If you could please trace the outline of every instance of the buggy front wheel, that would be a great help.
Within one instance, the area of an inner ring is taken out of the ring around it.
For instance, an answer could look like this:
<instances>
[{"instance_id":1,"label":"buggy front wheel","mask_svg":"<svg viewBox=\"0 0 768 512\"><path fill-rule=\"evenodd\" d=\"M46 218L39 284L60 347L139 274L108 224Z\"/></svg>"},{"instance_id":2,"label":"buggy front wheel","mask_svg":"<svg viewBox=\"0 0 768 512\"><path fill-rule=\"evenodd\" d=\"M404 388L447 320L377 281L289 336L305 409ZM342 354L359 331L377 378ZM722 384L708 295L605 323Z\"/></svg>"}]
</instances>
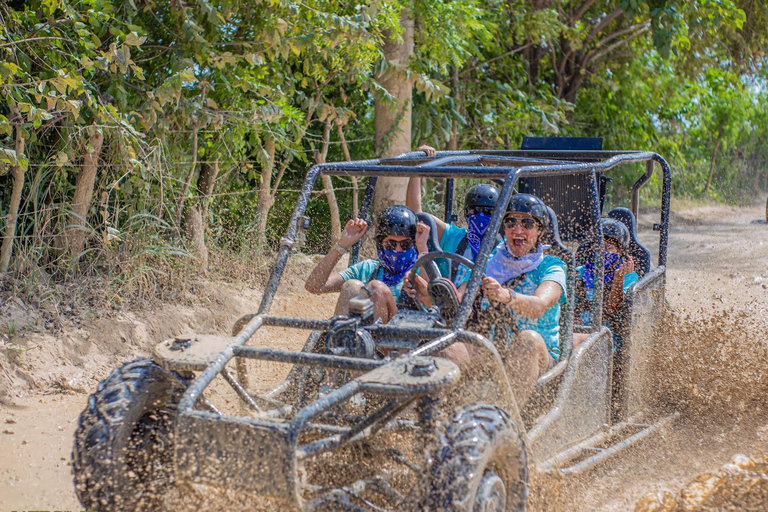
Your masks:
<instances>
[{"instance_id":1,"label":"buggy front wheel","mask_svg":"<svg viewBox=\"0 0 768 512\"><path fill-rule=\"evenodd\" d=\"M75 491L83 506L91 510L110 511L160 510L166 494L174 484L173 463L173 427L179 401L185 386L177 376L148 359L138 359L115 370L89 398L87 407L80 415L72 454Z\"/></svg>"},{"instance_id":2,"label":"buggy front wheel","mask_svg":"<svg viewBox=\"0 0 768 512\"><path fill-rule=\"evenodd\" d=\"M463 408L456 413L445 434L444 440L432 457L432 467L429 477L429 491L426 497L424 510L440 510L454 512L480 512L525 511L528 489L527 458L523 439L516 423L502 410L497 407L483 404L473 404Z\"/></svg>"}]
</instances>

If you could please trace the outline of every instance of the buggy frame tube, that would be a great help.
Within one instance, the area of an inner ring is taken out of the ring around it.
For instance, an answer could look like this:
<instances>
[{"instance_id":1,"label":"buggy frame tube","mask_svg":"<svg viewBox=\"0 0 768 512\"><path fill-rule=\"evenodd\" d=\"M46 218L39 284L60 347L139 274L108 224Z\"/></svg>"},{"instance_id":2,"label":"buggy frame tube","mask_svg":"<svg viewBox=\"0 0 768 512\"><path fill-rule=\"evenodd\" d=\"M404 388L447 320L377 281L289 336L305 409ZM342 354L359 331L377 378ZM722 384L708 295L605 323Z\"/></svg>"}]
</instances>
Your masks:
<instances>
[{"instance_id":1,"label":"buggy frame tube","mask_svg":"<svg viewBox=\"0 0 768 512\"><path fill-rule=\"evenodd\" d=\"M377 368L383 365L385 361L372 359L367 359L321 354L309 352L299 352L266 348L246 347L241 346L234 349L234 356L268 361L297 364L308 366L318 366L343 370L367 372Z\"/></svg>"}]
</instances>

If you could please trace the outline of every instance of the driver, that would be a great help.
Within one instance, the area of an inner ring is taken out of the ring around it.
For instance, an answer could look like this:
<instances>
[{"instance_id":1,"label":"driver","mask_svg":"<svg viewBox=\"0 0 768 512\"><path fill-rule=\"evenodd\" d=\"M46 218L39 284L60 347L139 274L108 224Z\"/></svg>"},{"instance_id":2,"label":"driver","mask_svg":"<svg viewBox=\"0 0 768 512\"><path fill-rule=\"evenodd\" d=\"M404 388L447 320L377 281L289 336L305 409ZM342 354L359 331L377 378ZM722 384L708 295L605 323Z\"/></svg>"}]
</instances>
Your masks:
<instances>
[{"instance_id":1,"label":"driver","mask_svg":"<svg viewBox=\"0 0 768 512\"><path fill-rule=\"evenodd\" d=\"M435 222L440 248L444 251L464 256L470 260L475 261L484 235L488 227L495 204L499 196L499 191L495 186L488 184L479 184L470 188L466 195L464 205L464 212L467 223L467 228L462 228L445 222L433 216ZM450 279L457 287L466 280L469 270L463 265L452 263L450 272L447 261L438 259L436 262L442 275ZM417 213L422 212L421 203L421 177L412 177L409 181L406 198L406 205Z\"/></svg>"},{"instance_id":2,"label":"driver","mask_svg":"<svg viewBox=\"0 0 768 512\"><path fill-rule=\"evenodd\" d=\"M312 294L340 292L334 315L348 315L349 300L357 295L365 285L369 288L374 306L374 317L387 323L397 311L397 302L402 286L403 277L413 265L419 255L427 252L427 239L429 235L429 227L417 221L416 215L406 206L396 205L384 209L377 220L376 239L378 260L364 260L338 273L332 271L340 258L357 242L363 238L368 228L368 222L358 218L349 220L346 224L339 240L311 272L305 284L305 289Z\"/></svg>"},{"instance_id":3,"label":"driver","mask_svg":"<svg viewBox=\"0 0 768 512\"><path fill-rule=\"evenodd\" d=\"M538 243L549 224L549 217L546 205L537 197L529 194L517 194L510 200L503 222L505 236L488 262L482 282L482 292L475 304L467 329L483 332L496 344L504 358L518 404L523 405L534 389L536 380L558 361L560 354L560 308L566 301L566 265L560 258L543 253L549 247ZM465 291L465 283L459 290Z\"/></svg>"}]
</instances>

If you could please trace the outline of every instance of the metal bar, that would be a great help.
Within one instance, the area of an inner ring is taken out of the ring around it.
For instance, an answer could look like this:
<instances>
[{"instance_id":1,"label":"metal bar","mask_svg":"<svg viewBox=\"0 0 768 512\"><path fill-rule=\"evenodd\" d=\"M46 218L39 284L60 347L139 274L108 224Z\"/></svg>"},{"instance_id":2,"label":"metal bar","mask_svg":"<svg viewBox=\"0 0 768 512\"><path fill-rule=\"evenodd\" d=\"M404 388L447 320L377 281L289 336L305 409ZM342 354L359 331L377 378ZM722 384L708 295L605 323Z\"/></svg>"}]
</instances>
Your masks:
<instances>
[{"instance_id":1,"label":"metal bar","mask_svg":"<svg viewBox=\"0 0 768 512\"><path fill-rule=\"evenodd\" d=\"M307 352L298 352L275 349L250 347L238 347L234 349L235 356L262 360L314 366L319 366L354 371L361 371L366 372L374 369L384 364L384 361L323 354L319 354Z\"/></svg>"},{"instance_id":2,"label":"metal bar","mask_svg":"<svg viewBox=\"0 0 768 512\"><path fill-rule=\"evenodd\" d=\"M567 475L575 475L591 468L619 452L639 442L662 428L680 416L679 412L675 412L649 427L644 429L616 444L611 446L592 456L568 468L561 469L560 473Z\"/></svg>"},{"instance_id":3,"label":"metal bar","mask_svg":"<svg viewBox=\"0 0 768 512\"><path fill-rule=\"evenodd\" d=\"M355 441L357 436L378 423L378 427L360 437L369 436L385 426L387 420L397 414L409 405L417 396L412 396L400 401L394 400L367 417L362 421L343 434L339 434L312 442L297 448L297 459L302 459L330 451L349 441Z\"/></svg>"},{"instance_id":4,"label":"metal bar","mask_svg":"<svg viewBox=\"0 0 768 512\"><path fill-rule=\"evenodd\" d=\"M335 406L354 395L360 390L361 386L360 382L356 380L352 380L341 387L330 392L298 411L291 423L293 431L298 433L309 420L315 416Z\"/></svg>"},{"instance_id":5,"label":"metal bar","mask_svg":"<svg viewBox=\"0 0 768 512\"><path fill-rule=\"evenodd\" d=\"M646 172L637 179L633 185L631 191L631 210L636 219L638 218L639 208L639 190L651 177L653 173L654 160L645 161L646 167Z\"/></svg>"},{"instance_id":6,"label":"metal bar","mask_svg":"<svg viewBox=\"0 0 768 512\"><path fill-rule=\"evenodd\" d=\"M272 303L285 268L286 263L291 251L291 246L297 235L298 227L298 220L304 213L317 178L321 171L321 167L316 165L309 170L296 204L294 211L288 225L287 231L279 250L271 275L266 287L258 312L260 314L264 314L268 313Z\"/></svg>"},{"instance_id":7,"label":"metal bar","mask_svg":"<svg viewBox=\"0 0 768 512\"><path fill-rule=\"evenodd\" d=\"M249 321L247 325L243 328L233 340L232 344L228 348L221 352L217 358L196 378L190 387L186 390L179 403L178 410L180 414L192 408L203 391L224 368L233 356L235 347L243 345L262 325L262 315L257 315Z\"/></svg>"},{"instance_id":8,"label":"metal bar","mask_svg":"<svg viewBox=\"0 0 768 512\"><path fill-rule=\"evenodd\" d=\"M267 315L263 315L263 325L268 326L316 330L326 330L333 326L333 322L329 320L311 319L295 317L286 317Z\"/></svg>"},{"instance_id":9,"label":"metal bar","mask_svg":"<svg viewBox=\"0 0 768 512\"><path fill-rule=\"evenodd\" d=\"M511 198L521 171L520 169L513 169L508 173L496 204L497 206L482 241L470 275L467 287L453 324L453 329L461 329L465 328L475 297L480 287L480 283L490 254L496 242L495 234L499 232L505 209Z\"/></svg>"},{"instance_id":10,"label":"metal bar","mask_svg":"<svg viewBox=\"0 0 768 512\"><path fill-rule=\"evenodd\" d=\"M603 297L605 292L604 279L604 243L601 223L597 221L596 230L597 239L596 242L596 252L592 253L595 272L595 285L594 298L592 302L592 318L591 323L597 331L602 324L603 304ZM601 216L599 201L598 182L596 173L593 170L592 177L592 185L591 190L592 194L592 217L599 220Z\"/></svg>"},{"instance_id":11,"label":"metal bar","mask_svg":"<svg viewBox=\"0 0 768 512\"><path fill-rule=\"evenodd\" d=\"M663 158L658 155L654 155L654 160L660 163L662 167L663 173L662 207L661 216L661 228L659 250L658 266L666 266L669 226L670 201L671 197L671 172L668 164Z\"/></svg>"},{"instance_id":12,"label":"metal bar","mask_svg":"<svg viewBox=\"0 0 768 512\"><path fill-rule=\"evenodd\" d=\"M448 178L445 183L446 187L445 194L445 213L444 222L451 224L454 222L453 218L454 216L453 211L455 191L455 180L452 178Z\"/></svg>"},{"instance_id":13,"label":"metal bar","mask_svg":"<svg viewBox=\"0 0 768 512\"><path fill-rule=\"evenodd\" d=\"M475 178L498 178L519 168L522 176L550 176L577 173L588 174L593 168L598 172L605 172L623 163L642 162L652 159L663 160L660 156L651 152L594 152L607 159L601 161L592 159L585 161L573 161L577 158L566 158L567 163L553 163L545 165L486 167L452 166L440 167L419 167L418 175L432 177L454 178L458 177ZM370 165L364 164L356 165L352 162L340 162L316 165L311 169L330 175L351 176L355 175L362 176L374 175L381 176L396 176L409 177L415 175L414 166L388 164ZM559 152L558 156L568 156L573 153L567 152ZM497 163L508 164L500 159ZM488 153L484 156L491 157L493 153ZM558 152L545 152L552 155Z\"/></svg>"},{"instance_id":14,"label":"metal bar","mask_svg":"<svg viewBox=\"0 0 768 512\"><path fill-rule=\"evenodd\" d=\"M369 213L373 200L378 177L372 176L369 179L365 194L358 214L360 218L367 221L369 216ZM354 244L350 254L349 265L353 265L357 263L362 240L360 240Z\"/></svg>"},{"instance_id":15,"label":"metal bar","mask_svg":"<svg viewBox=\"0 0 768 512\"><path fill-rule=\"evenodd\" d=\"M230 385L238 395L242 399L255 411L259 412L262 410L254 400L242 386L229 372L226 368L221 372L223 377Z\"/></svg>"}]
</instances>

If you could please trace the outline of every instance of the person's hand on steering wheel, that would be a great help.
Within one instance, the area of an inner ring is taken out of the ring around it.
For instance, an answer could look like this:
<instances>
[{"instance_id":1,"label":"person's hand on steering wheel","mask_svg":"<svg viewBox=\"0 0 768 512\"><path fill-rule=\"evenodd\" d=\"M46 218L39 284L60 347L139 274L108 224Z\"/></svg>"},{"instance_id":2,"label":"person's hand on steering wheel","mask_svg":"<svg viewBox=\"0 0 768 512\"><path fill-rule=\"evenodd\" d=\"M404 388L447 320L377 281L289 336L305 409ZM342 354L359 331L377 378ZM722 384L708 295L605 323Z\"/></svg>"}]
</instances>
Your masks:
<instances>
[{"instance_id":1,"label":"person's hand on steering wheel","mask_svg":"<svg viewBox=\"0 0 768 512\"><path fill-rule=\"evenodd\" d=\"M422 276L408 272L403 280L403 286L402 291L406 293L409 297L418 299L425 307L431 307L431 299L428 292L428 282Z\"/></svg>"}]
</instances>

